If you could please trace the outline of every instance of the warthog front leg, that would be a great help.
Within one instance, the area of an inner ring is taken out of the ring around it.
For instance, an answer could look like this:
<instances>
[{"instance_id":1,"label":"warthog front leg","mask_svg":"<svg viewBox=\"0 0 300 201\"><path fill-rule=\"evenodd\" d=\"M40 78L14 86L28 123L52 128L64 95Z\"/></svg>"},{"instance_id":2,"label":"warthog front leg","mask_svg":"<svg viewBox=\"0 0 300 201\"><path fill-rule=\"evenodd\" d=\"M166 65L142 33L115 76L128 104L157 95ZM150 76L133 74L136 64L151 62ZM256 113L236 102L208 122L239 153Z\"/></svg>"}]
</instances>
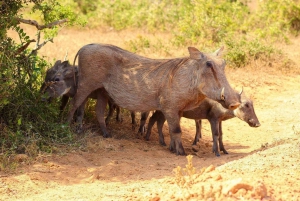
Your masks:
<instances>
[{"instance_id":1,"label":"warthog front leg","mask_svg":"<svg viewBox=\"0 0 300 201\"><path fill-rule=\"evenodd\" d=\"M143 112L141 115L140 126L138 132L139 133L142 135L146 132L146 128L145 127L146 121L148 117L150 112Z\"/></svg>"},{"instance_id":2,"label":"warthog front leg","mask_svg":"<svg viewBox=\"0 0 300 201\"><path fill-rule=\"evenodd\" d=\"M117 112L116 117L116 121L118 122L122 122L123 120L121 116L121 110L119 106L116 106L116 114Z\"/></svg>"},{"instance_id":3,"label":"warthog front leg","mask_svg":"<svg viewBox=\"0 0 300 201\"><path fill-rule=\"evenodd\" d=\"M131 111L131 115L132 125L132 130L134 131L137 125L135 115L136 117L135 112Z\"/></svg>"},{"instance_id":4,"label":"warthog front leg","mask_svg":"<svg viewBox=\"0 0 300 201\"><path fill-rule=\"evenodd\" d=\"M210 121L212 134L213 142L213 146L212 150L214 154L215 152L215 154L218 158L220 156L218 144L219 132L219 120L212 120Z\"/></svg>"},{"instance_id":5,"label":"warthog front leg","mask_svg":"<svg viewBox=\"0 0 300 201\"><path fill-rule=\"evenodd\" d=\"M113 114L115 107L114 109L114 104L112 102L108 100L109 110L108 114L105 120L106 124L107 125L108 125L110 121Z\"/></svg>"},{"instance_id":6,"label":"warthog front leg","mask_svg":"<svg viewBox=\"0 0 300 201\"><path fill-rule=\"evenodd\" d=\"M107 138L108 137L112 137L110 133L108 133L106 126L105 117L104 119L105 110L108 100L108 98L106 94L102 91L98 91L97 94L96 112L97 119L100 125L101 131L102 129L103 137Z\"/></svg>"},{"instance_id":7,"label":"warthog front leg","mask_svg":"<svg viewBox=\"0 0 300 201\"><path fill-rule=\"evenodd\" d=\"M202 125L202 121L200 120L195 120L196 127L196 131L195 138L193 144L194 145L196 145L200 138L202 138L202 132L201 134Z\"/></svg>"},{"instance_id":8,"label":"warthog front leg","mask_svg":"<svg viewBox=\"0 0 300 201\"><path fill-rule=\"evenodd\" d=\"M83 123L84 113L85 105L88 100L88 98L86 98L82 104L77 108L76 113L76 123L78 126L76 130L77 130L77 133L81 133L83 130L83 125L82 121Z\"/></svg>"},{"instance_id":9,"label":"warthog front leg","mask_svg":"<svg viewBox=\"0 0 300 201\"><path fill-rule=\"evenodd\" d=\"M71 102L72 107L71 108L68 115L67 122L68 123L70 124L73 118L75 112L79 106L81 106L91 93L92 91L79 90L78 88L78 90Z\"/></svg>"},{"instance_id":10,"label":"warthog front leg","mask_svg":"<svg viewBox=\"0 0 300 201\"><path fill-rule=\"evenodd\" d=\"M148 140L149 140L151 133L152 128L155 122L157 122L157 127L159 135L159 141L160 145L165 146L166 146L166 144L164 140L164 136L162 131L165 120L165 118L162 112L157 110L153 114L150 118L148 124L147 131L145 139Z\"/></svg>"},{"instance_id":11,"label":"warthog front leg","mask_svg":"<svg viewBox=\"0 0 300 201\"><path fill-rule=\"evenodd\" d=\"M170 135L170 144L169 149L177 155L186 155L182 144L181 136L182 134L180 126L180 117L179 112L164 112L163 110L163 113L168 123Z\"/></svg>"},{"instance_id":12,"label":"warthog front leg","mask_svg":"<svg viewBox=\"0 0 300 201\"><path fill-rule=\"evenodd\" d=\"M222 150L224 154L228 154L228 153L225 149L223 142L222 135L223 137L222 126L222 121L220 121L219 126L219 147L221 152Z\"/></svg>"}]
</instances>

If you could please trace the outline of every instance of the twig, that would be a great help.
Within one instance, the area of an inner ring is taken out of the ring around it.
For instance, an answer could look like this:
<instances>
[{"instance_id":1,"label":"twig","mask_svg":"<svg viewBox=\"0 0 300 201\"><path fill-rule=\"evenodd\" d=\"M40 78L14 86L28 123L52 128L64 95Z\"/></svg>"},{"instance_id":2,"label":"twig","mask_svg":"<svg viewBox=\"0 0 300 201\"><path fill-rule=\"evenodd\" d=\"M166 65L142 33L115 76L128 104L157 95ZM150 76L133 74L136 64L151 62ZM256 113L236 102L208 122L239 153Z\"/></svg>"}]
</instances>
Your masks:
<instances>
[{"instance_id":1,"label":"twig","mask_svg":"<svg viewBox=\"0 0 300 201\"><path fill-rule=\"evenodd\" d=\"M35 48L31 51L30 55L35 54L36 54L36 52L40 49L42 48L40 47L44 47L42 46L47 45L45 44L49 42L49 41L53 43L53 38L52 38L45 40L43 43L39 44L37 43Z\"/></svg>"},{"instance_id":2,"label":"twig","mask_svg":"<svg viewBox=\"0 0 300 201\"><path fill-rule=\"evenodd\" d=\"M68 19L64 19L55 21L45 25L39 25L37 21L33 20L29 20L20 18L16 18L18 21L22 23L31 25L36 27L38 30L42 30L46 28L51 28L58 25L62 24L68 21Z\"/></svg>"},{"instance_id":3,"label":"twig","mask_svg":"<svg viewBox=\"0 0 300 201\"><path fill-rule=\"evenodd\" d=\"M37 41L33 39L29 41L26 43L26 44L19 48L17 50L15 54L16 55L20 54L22 52L26 49L27 49L27 48L31 42L35 42Z\"/></svg>"},{"instance_id":4,"label":"twig","mask_svg":"<svg viewBox=\"0 0 300 201\"><path fill-rule=\"evenodd\" d=\"M67 50L65 57L64 56L64 61L66 61L67 60L68 52Z\"/></svg>"}]
</instances>

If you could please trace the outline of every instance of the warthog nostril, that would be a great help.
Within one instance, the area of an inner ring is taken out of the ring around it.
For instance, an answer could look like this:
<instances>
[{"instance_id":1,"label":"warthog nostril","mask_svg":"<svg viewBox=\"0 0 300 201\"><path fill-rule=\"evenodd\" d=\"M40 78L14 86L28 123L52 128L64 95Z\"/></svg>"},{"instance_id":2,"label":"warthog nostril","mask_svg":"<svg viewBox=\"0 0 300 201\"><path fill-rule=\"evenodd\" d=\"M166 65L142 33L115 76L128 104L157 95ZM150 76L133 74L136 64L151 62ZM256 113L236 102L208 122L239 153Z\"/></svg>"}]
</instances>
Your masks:
<instances>
[{"instance_id":1,"label":"warthog nostril","mask_svg":"<svg viewBox=\"0 0 300 201\"><path fill-rule=\"evenodd\" d=\"M240 103L232 103L234 104L230 104L229 107L230 110L234 110L240 106Z\"/></svg>"},{"instance_id":2,"label":"warthog nostril","mask_svg":"<svg viewBox=\"0 0 300 201\"><path fill-rule=\"evenodd\" d=\"M256 127L260 127L261 125L262 124L258 123L254 126Z\"/></svg>"}]
</instances>

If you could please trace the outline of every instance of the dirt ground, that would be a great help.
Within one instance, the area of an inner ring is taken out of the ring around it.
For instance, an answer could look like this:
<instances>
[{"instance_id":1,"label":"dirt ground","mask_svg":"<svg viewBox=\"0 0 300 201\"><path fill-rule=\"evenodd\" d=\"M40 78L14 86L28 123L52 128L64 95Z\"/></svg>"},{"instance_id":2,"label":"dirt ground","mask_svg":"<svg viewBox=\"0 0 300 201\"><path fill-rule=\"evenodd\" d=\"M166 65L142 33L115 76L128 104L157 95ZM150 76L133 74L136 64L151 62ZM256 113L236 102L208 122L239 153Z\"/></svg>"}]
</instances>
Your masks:
<instances>
[{"instance_id":1,"label":"dirt ground","mask_svg":"<svg viewBox=\"0 0 300 201\"><path fill-rule=\"evenodd\" d=\"M187 154L192 155L192 159L187 160L186 156L177 156L164 147L159 145L156 126L155 125L149 142L136 136L137 131L132 131L130 122L129 113L123 113L124 120L122 124L112 121L109 129L114 138L104 140L99 129L96 125L77 140L83 145L75 149L58 148L56 152L49 154L42 153L32 161L28 159L26 155L20 155L15 158L20 164L15 173L0 173L0 200L76 200L80 201L93 200L283 200L300 200L300 127L299 123L300 75L292 72L300 68L297 63L300 57L300 38L292 38L291 45L282 45L281 49L298 65L290 69L280 69L271 67L267 64L254 64L250 67L239 69L227 69L227 76L233 87L239 89L243 86L246 94L254 101L255 110L262 127L252 128L246 123L236 118L223 122L224 144L229 154L216 157L212 152L212 139L208 121L204 119L203 137L196 147L199 151L195 152L192 147L195 131L194 121L182 118L181 121L183 145ZM130 39L133 34L127 33L64 30L54 43L48 45L40 51L50 58L62 58L69 47L69 58L73 58L76 52L82 45L97 41L122 46L122 39ZM169 143L168 125L164 125L165 142ZM153 54L148 56L154 58L163 56ZM186 50L182 50L184 55Z\"/></svg>"}]
</instances>

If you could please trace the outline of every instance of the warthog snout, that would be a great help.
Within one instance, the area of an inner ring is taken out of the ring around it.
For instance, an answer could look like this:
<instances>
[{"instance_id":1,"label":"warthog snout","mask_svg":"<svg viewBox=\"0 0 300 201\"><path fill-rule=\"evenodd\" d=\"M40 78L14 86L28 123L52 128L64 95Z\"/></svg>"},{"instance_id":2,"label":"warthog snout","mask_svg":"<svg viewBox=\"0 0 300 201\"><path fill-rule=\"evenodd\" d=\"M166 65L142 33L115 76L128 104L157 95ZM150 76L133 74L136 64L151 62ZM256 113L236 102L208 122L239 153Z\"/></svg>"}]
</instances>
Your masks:
<instances>
[{"instance_id":1,"label":"warthog snout","mask_svg":"<svg viewBox=\"0 0 300 201\"><path fill-rule=\"evenodd\" d=\"M253 120L255 119L250 119L248 122L249 126L254 127L260 127L261 126L260 122Z\"/></svg>"}]
</instances>

